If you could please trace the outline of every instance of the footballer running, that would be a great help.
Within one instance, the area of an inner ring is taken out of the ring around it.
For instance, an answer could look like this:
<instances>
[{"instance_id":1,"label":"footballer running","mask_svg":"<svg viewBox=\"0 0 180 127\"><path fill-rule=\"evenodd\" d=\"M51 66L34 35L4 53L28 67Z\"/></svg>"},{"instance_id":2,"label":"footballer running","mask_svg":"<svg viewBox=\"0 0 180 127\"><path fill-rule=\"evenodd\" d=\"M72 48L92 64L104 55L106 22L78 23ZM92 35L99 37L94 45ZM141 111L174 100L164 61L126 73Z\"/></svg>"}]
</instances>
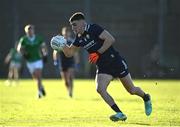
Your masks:
<instances>
[{"instance_id":1,"label":"footballer running","mask_svg":"<svg viewBox=\"0 0 180 127\"><path fill-rule=\"evenodd\" d=\"M35 30L34 25L28 24L30 25L26 25L24 29L26 34L27 35L22 36L20 39L18 46L18 50L24 57L27 63L27 66L33 78L34 79L36 80L38 88L38 98L41 98L46 95L46 93L44 87L42 83L42 76L43 62L44 64L47 60L47 48L45 43L42 37L38 35L35 35Z\"/></svg>"},{"instance_id":2,"label":"footballer running","mask_svg":"<svg viewBox=\"0 0 180 127\"><path fill-rule=\"evenodd\" d=\"M61 76L64 81L66 88L67 88L69 97L73 98L73 87L74 71L75 67L79 64L79 57L77 52L74 56L70 57L66 57L63 51L62 50L58 51L54 50L53 53L53 55L54 65L59 68ZM70 27L63 27L60 33L61 35L61 32L63 36L67 41L67 45L71 45L73 41L73 36L72 38L73 33Z\"/></svg>"},{"instance_id":3,"label":"footballer running","mask_svg":"<svg viewBox=\"0 0 180 127\"><path fill-rule=\"evenodd\" d=\"M115 41L114 37L105 29L100 26L96 24L87 24L83 13L79 12L75 13L70 17L69 21L72 27L72 29L75 33L76 34L76 38L74 42L70 47L65 45L61 48L67 57L72 57L74 53L78 50L79 47L81 47L88 51L89 55L89 62L93 64L96 64L97 70L95 81L96 83L96 89L103 99L103 100L117 113L109 117L113 121L119 121L119 120L123 121L127 119L127 117L120 109L117 105L113 98L111 96L107 91L107 88L110 83L114 78L118 78L121 82L127 91L132 95L136 95L142 98L144 102L146 115L148 116L150 115L152 111L152 107L150 95L146 93L140 88L135 86L131 78L131 76L128 70L128 67L126 62L124 58L120 56L119 52L114 49L112 45Z\"/></svg>"}]
</instances>

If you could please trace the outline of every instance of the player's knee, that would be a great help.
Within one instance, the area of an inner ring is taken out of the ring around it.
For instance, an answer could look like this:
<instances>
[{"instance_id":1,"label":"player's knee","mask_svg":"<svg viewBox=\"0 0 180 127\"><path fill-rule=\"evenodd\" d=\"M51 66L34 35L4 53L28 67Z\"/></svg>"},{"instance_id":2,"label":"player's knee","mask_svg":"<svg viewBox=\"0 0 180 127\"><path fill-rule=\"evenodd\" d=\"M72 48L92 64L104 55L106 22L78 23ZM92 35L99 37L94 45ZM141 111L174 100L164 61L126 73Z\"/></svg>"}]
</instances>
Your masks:
<instances>
[{"instance_id":1,"label":"player's knee","mask_svg":"<svg viewBox=\"0 0 180 127\"><path fill-rule=\"evenodd\" d=\"M39 79L40 77L39 73L35 71L34 73L33 71L33 76L35 79Z\"/></svg>"},{"instance_id":2,"label":"player's knee","mask_svg":"<svg viewBox=\"0 0 180 127\"><path fill-rule=\"evenodd\" d=\"M136 92L136 88L134 87L131 88L127 91L132 95L134 95Z\"/></svg>"},{"instance_id":3,"label":"player's knee","mask_svg":"<svg viewBox=\"0 0 180 127\"><path fill-rule=\"evenodd\" d=\"M102 95L106 93L106 90L103 88L99 87L95 90L101 95Z\"/></svg>"},{"instance_id":4,"label":"player's knee","mask_svg":"<svg viewBox=\"0 0 180 127\"><path fill-rule=\"evenodd\" d=\"M97 93L100 93L101 92L100 88L96 88Z\"/></svg>"},{"instance_id":5,"label":"player's knee","mask_svg":"<svg viewBox=\"0 0 180 127\"><path fill-rule=\"evenodd\" d=\"M102 94L103 93L103 89L101 87L97 87L96 90L99 94Z\"/></svg>"},{"instance_id":6,"label":"player's knee","mask_svg":"<svg viewBox=\"0 0 180 127\"><path fill-rule=\"evenodd\" d=\"M69 82L67 81L65 81L65 85L68 86L69 86Z\"/></svg>"}]
</instances>

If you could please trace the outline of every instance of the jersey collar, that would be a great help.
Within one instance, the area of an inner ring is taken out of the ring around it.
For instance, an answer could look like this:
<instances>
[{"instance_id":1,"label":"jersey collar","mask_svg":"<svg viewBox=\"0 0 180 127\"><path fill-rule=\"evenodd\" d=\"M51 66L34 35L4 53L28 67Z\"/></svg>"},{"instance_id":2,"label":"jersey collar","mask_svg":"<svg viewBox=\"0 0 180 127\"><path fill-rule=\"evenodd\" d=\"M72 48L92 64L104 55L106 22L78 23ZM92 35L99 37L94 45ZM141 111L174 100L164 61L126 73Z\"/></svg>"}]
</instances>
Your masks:
<instances>
[{"instance_id":1,"label":"jersey collar","mask_svg":"<svg viewBox=\"0 0 180 127\"><path fill-rule=\"evenodd\" d=\"M84 29L84 33L80 34L78 34L78 37L80 37L86 34L88 31L90 27L90 24L86 24Z\"/></svg>"}]
</instances>

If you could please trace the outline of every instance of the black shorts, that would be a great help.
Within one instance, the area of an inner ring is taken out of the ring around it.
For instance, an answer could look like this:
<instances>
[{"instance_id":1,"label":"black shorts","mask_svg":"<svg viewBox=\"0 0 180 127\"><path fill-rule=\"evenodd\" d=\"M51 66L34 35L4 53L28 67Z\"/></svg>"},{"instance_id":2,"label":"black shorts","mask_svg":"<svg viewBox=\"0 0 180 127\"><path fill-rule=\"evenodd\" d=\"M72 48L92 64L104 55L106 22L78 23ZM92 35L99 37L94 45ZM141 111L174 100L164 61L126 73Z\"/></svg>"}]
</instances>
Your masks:
<instances>
[{"instance_id":1,"label":"black shorts","mask_svg":"<svg viewBox=\"0 0 180 127\"><path fill-rule=\"evenodd\" d=\"M61 66L61 70L64 71L66 71L70 68L74 68L74 62L62 62Z\"/></svg>"},{"instance_id":2,"label":"black shorts","mask_svg":"<svg viewBox=\"0 0 180 127\"><path fill-rule=\"evenodd\" d=\"M74 57L66 57L64 53L63 52L59 52L60 54L60 60L61 66L60 67L62 71L66 71L70 68L74 68L74 62L75 64L74 59Z\"/></svg>"},{"instance_id":3,"label":"black shorts","mask_svg":"<svg viewBox=\"0 0 180 127\"><path fill-rule=\"evenodd\" d=\"M100 56L100 57L97 63L97 74L102 74L102 73L111 75L115 78L122 78L128 75L129 73L127 64L124 58L123 58L117 53L109 53L111 54L107 54Z\"/></svg>"}]
</instances>

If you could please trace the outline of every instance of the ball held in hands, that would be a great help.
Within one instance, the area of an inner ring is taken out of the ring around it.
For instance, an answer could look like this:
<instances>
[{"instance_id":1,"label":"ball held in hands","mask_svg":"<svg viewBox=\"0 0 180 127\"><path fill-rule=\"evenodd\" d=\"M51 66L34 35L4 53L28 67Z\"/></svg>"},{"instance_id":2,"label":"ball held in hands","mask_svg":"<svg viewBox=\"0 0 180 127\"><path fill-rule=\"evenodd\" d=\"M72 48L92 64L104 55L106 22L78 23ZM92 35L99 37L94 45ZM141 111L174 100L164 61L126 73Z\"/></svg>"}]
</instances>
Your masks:
<instances>
[{"instance_id":1,"label":"ball held in hands","mask_svg":"<svg viewBox=\"0 0 180 127\"><path fill-rule=\"evenodd\" d=\"M57 51L58 51L62 50L65 45L66 45L67 41L64 37L60 35L55 35L57 36L52 37L50 44L52 48L53 49Z\"/></svg>"}]
</instances>

